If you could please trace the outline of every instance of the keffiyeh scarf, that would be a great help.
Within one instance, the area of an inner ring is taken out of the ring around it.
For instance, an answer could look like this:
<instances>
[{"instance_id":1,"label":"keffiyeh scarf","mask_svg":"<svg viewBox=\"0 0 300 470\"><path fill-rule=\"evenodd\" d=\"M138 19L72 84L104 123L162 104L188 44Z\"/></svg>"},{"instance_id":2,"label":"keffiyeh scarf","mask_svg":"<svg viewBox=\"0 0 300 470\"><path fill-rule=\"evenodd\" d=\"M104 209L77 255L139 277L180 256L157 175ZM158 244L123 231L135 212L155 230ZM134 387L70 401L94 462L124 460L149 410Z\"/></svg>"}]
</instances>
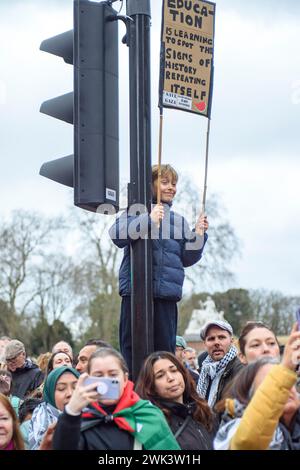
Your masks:
<instances>
[{"instance_id":1,"label":"keffiyeh scarf","mask_svg":"<svg viewBox=\"0 0 300 470\"><path fill-rule=\"evenodd\" d=\"M201 370L198 381L197 387L197 391L200 396L205 399L207 391L209 386L210 380L212 381L218 375L221 370L226 368L230 361L231 361L237 356L238 352L237 348L233 344L226 355L219 361L215 361L208 355L206 359L203 361Z\"/></svg>"}]
</instances>

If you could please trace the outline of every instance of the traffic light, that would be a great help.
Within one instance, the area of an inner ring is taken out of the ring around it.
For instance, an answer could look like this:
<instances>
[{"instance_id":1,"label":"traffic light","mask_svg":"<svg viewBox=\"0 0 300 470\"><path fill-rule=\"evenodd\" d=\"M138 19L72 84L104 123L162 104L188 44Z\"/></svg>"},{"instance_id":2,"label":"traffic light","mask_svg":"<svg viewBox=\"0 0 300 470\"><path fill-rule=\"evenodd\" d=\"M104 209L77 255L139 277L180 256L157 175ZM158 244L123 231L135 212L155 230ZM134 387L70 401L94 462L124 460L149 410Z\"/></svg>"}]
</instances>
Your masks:
<instances>
[{"instance_id":1,"label":"traffic light","mask_svg":"<svg viewBox=\"0 0 300 470\"><path fill-rule=\"evenodd\" d=\"M87 0L74 0L74 29L46 40L41 43L40 49L63 58L66 63L74 65L74 92L66 94L44 102L41 106L41 112L74 125L74 154L59 159L44 163L40 170L40 174L50 179L74 188L74 204L84 209L95 211L103 204L112 204L118 211L119 199L119 108L118 85L118 31L117 12L110 6L111 1L98 3Z\"/></svg>"}]
</instances>

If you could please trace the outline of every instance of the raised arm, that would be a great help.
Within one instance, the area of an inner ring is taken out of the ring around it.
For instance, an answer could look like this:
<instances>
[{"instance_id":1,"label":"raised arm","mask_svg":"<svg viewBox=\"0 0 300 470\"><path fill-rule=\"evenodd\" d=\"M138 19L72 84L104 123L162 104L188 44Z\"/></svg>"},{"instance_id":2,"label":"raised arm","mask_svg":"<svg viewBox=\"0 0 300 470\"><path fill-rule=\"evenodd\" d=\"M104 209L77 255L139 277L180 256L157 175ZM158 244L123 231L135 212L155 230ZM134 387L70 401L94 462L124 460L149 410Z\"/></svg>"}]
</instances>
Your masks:
<instances>
[{"instance_id":1,"label":"raised arm","mask_svg":"<svg viewBox=\"0 0 300 470\"><path fill-rule=\"evenodd\" d=\"M230 450L264 450L268 449L279 420L283 412L283 409L288 399L291 389L296 382L297 378L295 371L296 365L300 358L300 349L299 347L300 333L297 329L297 324L295 324L285 348L283 359L280 365L275 365L268 374L256 391L248 406L247 407L239 426L230 443Z\"/></svg>"},{"instance_id":2,"label":"raised arm","mask_svg":"<svg viewBox=\"0 0 300 470\"><path fill-rule=\"evenodd\" d=\"M191 230L189 226L187 221L183 218L183 238L182 261L184 267L188 267L193 265L197 263L201 258L203 253L204 247L208 238L206 231L208 227L208 223L205 216L201 218L199 217L194 230ZM201 235L200 228L204 230ZM205 219L207 221L204 223Z\"/></svg>"},{"instance_id":3,"label":"raised arm","mask_svg":"<svg viewBox=\"0 0 300 470\"><path fill-rule=\"evenodd\" d=\"M53 450L77 450L79 449L81 433L80 434L81 424L81 411L90 403L96 400L98 395L96 388L97 384L96 383L85 386L84 381L88 376L88 374L84 373L79 378L75 389L70 401L66 406L64 411L61 415L58 420L53 439Z\"/></svg>"}]
</instances>

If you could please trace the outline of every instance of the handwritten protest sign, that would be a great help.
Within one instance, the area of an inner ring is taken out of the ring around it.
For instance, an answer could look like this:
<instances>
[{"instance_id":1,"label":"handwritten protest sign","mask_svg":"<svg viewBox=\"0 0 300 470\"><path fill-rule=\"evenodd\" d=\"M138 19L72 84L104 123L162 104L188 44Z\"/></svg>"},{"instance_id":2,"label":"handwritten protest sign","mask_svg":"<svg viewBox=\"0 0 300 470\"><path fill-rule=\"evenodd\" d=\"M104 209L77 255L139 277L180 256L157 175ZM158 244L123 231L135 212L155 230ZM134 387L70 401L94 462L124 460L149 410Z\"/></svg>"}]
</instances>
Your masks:
<instances>
[{"instance_id":1,"label":"handwritten protest sign","mask_svg":"<svg viewBox=\"0 0 300 470\"><path fill-rule=\"evenodd\" d=\"M213 81L214 38L215 26L215 4L207 1L193 0L163 0L163 7L161 41L160 82L159 107L165 107L174 108L202 115L210 118L212 97Z\"/></svg>"}]
</instances>

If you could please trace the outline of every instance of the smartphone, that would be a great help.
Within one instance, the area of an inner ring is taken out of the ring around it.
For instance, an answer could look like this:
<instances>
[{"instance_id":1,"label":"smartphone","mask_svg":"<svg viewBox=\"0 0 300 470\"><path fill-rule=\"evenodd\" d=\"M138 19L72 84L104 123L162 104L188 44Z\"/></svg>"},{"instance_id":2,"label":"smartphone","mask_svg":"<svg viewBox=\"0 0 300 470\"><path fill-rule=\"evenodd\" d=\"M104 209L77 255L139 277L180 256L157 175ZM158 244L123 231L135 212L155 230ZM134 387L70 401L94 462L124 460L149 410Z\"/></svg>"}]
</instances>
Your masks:
<instances>
[{"instance_id":1,"label":"smartphone","mask_svg":"<svg viewBox=\"0 0 300 470\"><path fill-rule=\"evenodd\" d=\"M298 331L300 331L300 307L299 307L296 312L296 318L298 326Z\"/></svg>"},{"instance_id":2,"label":"smartphone","mask_svg":"<svg viewBox=\"0 0 300 470\"><path fill-rule=\"evenodd\" d=\"M86 378L84 382L84 385L88 385L93 383L97 383L97 388L96 388L98 393L101 397L101 399L107 399L114 400L120 398L120 384L118 379L109 377L91 377L93 376Z\"/></svg>"}]
</instances>

